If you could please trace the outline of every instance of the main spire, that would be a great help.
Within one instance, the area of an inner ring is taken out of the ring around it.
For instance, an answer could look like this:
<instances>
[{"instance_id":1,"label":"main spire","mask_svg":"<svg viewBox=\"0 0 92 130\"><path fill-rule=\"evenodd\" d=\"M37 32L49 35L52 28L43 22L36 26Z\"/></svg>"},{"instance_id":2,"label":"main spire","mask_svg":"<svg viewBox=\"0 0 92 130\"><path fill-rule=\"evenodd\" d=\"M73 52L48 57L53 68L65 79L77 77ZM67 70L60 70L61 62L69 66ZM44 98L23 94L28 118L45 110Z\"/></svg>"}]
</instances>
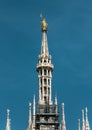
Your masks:
<instances>
[{"instance_id":1,"label":"main spire","mask_svg":"<svg viewBox=\"0 0 92 130\"><path fill-rule=\"evenodd\" d=\"M39 63L38 63L36 68L37 68L38 73L39 85L39 104L52 104L52 98L51 100L52 96L51 87L52 73L51 73L54 67L52 63L51 65L51 55L49 55L48 45L47 38L47 23L45 19L41 16L41 21L42 37L42 41L41 50L41 54L40 54L38 59Z\"/></svg>"},{"instance_id":2,"label":"main spire","mask_svg":"<svg viewBox=\"0 0 92 130\"><path fill-rule=\"evenodd\" d=\"M10 119L9 114L10 116L10 111L11 110L7 109L7 119L6 126L6 130L10 130Z\"/></svg>"},{"instance_id":3,"label":"main spire","mask_svg":"<svg viewBox=\"0 0 92 130\"><path fill-rule=\"evenodd\" d=\"M66 130L66 125L65 118L64 107L64 103L62 103L62 119L61 126L61 130Z\"/></svg>"}]
</instances>

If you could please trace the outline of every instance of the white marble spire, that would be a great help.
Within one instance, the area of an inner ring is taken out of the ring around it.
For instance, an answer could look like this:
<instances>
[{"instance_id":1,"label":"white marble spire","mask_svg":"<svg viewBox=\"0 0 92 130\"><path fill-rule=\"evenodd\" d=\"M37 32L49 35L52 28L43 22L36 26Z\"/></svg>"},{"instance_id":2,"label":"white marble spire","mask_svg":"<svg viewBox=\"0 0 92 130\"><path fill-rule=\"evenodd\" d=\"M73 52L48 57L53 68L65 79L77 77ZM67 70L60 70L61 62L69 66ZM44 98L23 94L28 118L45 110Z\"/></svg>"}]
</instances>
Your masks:
<instances>
[{"instance_id":1,"label":"white marble spire","mask_svg":"<svg viewBox=\"0 0 92 130\"><path fill-rule=\"evenodd\" d=\"M64 107L64 103L62 103L62 119L61 126L61 130L66 130L66 125L65 118Z\"/></svg>"},{"instance_id":2,"label":"white marble spire","mask_svg":"<svg viewBox=\"0 0 92 130\"><path fill-rule=\"evenodd\" d=\"M35 116L36 112L36 107L35 104L36 106L35 100L35 96L34 94L33 103L33 116Z\"/></svg>"},{"instance_id":3,"label":"white marble spire","mask_svg":"<svg viewBox=\"0 0 92 130\"><path fill-rule=\"evenodd\" d=\"M30 102L29 105L29 128L32 124L32 120L31 109L32 104Z\"/></svg>"},{"instance_id":4,"label":"white marble spire","mask_svg":"<svg viewBox=\"0 0 92 130\"><path fill-rule=\"evenodd\" d=\"M88 110L86 106L85 110L86 122L87 124L88 122Z\"/></svg>"},{"instance_id":5,"label":"white marble spire","mask_svg":"<svg viewBox=\"0 0 92 130\"><path fill-rule=\"evenodd\" d=\"M80 119L78 119L78 130L82 130L80 128Z\"/></svg>"},{"instance_id":6,"label":"white marble spire","mask_svg":"<svg viewBox=\"0 0 92 130\"><path fill-rule=\"evenodd\" d=\"M84 110L82 108L82 130L85 130L85 123L84 114Z\"/></svg>"},{"instance_id":7,"label":"white marble spire","mask_svg":"<svg viewBox=\"0 0 92 130\"><path fill-rule=\"evenodd\" d=\"M35 130L35 124L36 112L36 104L35 100L35 96L34 94L33 103L33 125L32 123L33 129L31 130Z\"/></svg>"},{"instance_id":8,"label":"white marble spire","mask_svg":"<svg viewBox=\"0 0 92 130\"><path fill-rule=\"evenodd\" d=\"M10 130L11 129L10 126L10 116L9 118L10 114L10 110L8 108L7 110L7 119L6 126L6 130Z\"/></svg>"},{"instance_id":9,"label":"white marble spire","mask_svg":"<svg viewBox=\"0 0 92 130\"><path fill-rule=\"evenodd\" d=\"M57 105L57 96L55 96L55 105Z\"/></svg>"},{"instance_id":10,"label":"white marble spire","mask_svg":"<svg viewBox=\"0 0 92 130\"><path fill-rule=\"evenodd\" d=\"M86 106L85 111L86 111L85 114L86 118L85 125L85 130L90 130L90 127L88 119L88 110Z\"/></svg>"},{"instance_id":11,"label":"white marble spire","mask_svg":"<svg viewBox=\"0 0 92 130\"><path fill-rule=\"evenodd\" d=\"M58 105L57 100L57 96L55 96L55 102L54 103L56 107L55 112L58 113Z\"/></svg>"},{"instance_id":12,"label":"white marble spire","mask_svg":"<svg viewBox=\"0 0 92 130\"><path fill-rule=\"evenodd\" d=\"M52 104L52 72L54 68L53 64L51 62L51 55L49 55L48 43L47 38L47 23L45 19L41 17L41 23L42 27L41 25L42 31L42 40L41 49L41 53L38 57L38 63L36 68L38 73L39 87L39 104Z\"/></svg>"}]
</instances>

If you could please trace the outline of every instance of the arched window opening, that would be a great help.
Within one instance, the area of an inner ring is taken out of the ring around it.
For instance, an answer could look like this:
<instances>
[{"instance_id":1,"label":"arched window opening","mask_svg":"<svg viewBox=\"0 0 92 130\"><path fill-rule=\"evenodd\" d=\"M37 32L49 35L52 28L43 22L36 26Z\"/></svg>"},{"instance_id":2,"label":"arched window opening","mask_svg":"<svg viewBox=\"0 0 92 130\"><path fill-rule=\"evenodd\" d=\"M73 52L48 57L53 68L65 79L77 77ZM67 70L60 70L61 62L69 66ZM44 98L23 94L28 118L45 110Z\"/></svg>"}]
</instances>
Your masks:
<instances>
[{"instance_id":1,"label":"arched window opening","mask_svg":"<svg viewBox=\"0 0 92 130\"><path fill-rule=\"evenodd\" d=\"M44 79L44 83L46 86L47 82L47 79Z\"/></svg>"},{"instance_id":2,"label":"arched window opening","mask_svg":"<svg viewBox=\"0 0 92 130\"><path fill-rule=\"evenodd\" d=\"M44 69L44 75L46 75L46 69Z\"/></svg>"},{"instance_id":3,"label":"arched window opening","mask_svg":"<svg viewBox=\"0 0 92 130\"><path fill-rule=\"evenodd\" d=\"M47 90L45 86L44 89L44 93L47 94Z\"/></svg>"}]
</instances>

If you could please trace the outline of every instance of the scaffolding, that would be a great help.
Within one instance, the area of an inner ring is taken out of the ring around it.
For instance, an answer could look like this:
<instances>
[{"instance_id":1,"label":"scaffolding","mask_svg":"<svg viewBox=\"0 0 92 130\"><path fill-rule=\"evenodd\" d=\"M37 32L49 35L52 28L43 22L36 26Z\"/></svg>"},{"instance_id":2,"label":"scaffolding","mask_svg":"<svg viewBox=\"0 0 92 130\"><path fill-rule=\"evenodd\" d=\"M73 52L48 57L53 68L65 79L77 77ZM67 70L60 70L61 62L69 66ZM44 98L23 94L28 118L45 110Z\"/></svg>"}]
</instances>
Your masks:
<instances>
[{"instance_id":1,"label":"scaffolding","mask_svg":"<svg viewBox=\"0 0 92 130\"><path fill-rule=\"evenodd\" d=\"M60 125L59 120L59 109L58 105L46 105L48 104L44 105L40 105L38 104L36 108L36 130L59 130Z\"/></svg>"}]
</instances>

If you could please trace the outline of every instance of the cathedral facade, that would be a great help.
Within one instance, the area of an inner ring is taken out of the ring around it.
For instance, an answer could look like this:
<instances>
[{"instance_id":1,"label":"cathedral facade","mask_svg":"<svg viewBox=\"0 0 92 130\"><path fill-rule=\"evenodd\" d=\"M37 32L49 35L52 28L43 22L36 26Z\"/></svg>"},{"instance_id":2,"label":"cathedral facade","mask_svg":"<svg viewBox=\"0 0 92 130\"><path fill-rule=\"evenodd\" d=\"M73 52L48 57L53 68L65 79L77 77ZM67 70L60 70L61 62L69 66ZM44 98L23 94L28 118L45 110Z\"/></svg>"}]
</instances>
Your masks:
<instances>
[{"instance_id":1,"label":"cathedral facade","mask_svg":"<svg viewBox=\"0 0 92 130\"><path fill-rule=\"evenodd\" d=\"M38 57L38 63L36 67L36 69L38 73L39 92L39 97L37 102L36 103L35 96L34 94L33 103L29 103L29 115L28 126L27 130L66 130L65 114L64 109L64 103L61 104L62 110L62 114L60 115L58 101L56 95L54 101L52 99L52 74L54 67L54 66L51 61L51 56L49 53L47 37L47 23L45 19L43 18L41 18L41 23L42 37L41 52L39 56ZM85 111L85 113L83 109L82 111L82 128L80 125L80 119L78 119L78 130L90 130L90 127L88 119L88 111L86 107ZM7 110L7 117L6 130L11 130L10 125L10 118L9 114L10 112L11 111ZM60 116L63 117L62 118L60 122L60 120Z\"/></svg>"}]
</instances>

